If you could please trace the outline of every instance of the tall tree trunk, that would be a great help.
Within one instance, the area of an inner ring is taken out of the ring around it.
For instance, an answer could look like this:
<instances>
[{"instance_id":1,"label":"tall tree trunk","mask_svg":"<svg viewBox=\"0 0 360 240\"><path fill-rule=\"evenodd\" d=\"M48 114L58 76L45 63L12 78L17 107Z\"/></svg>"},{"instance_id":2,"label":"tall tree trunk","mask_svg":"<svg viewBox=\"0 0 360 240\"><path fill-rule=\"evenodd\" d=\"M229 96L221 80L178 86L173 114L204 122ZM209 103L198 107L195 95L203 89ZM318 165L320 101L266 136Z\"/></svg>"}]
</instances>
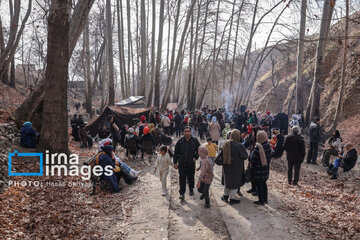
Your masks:
<instances>
[{"instance_id":1,"label":"tall tree trunk","mask_svg":"<svg viewBox=\"0 0 360 240\"><path fill-rule=\"evenodd\" d=\"M343 48L343 59L341 76L340 87L339 97L338 98L336 110L334 119L330 132L332 132L336 129L340 115L340 111L342 107L342 101L345 83L346 74L347 60L348 37L349 23L349 0L346 0L346 8L345 27L344 37Z\"/></svg>"},{"instance_id":2,"label":"tall tree trunk","mask_svg":"<svg viewBox=\"0 0 360 240\"><path fill-rule=\"evenodd\" d=\"M208 23L208 21L209 5L210 1L206 1L206 6L204 20L204 24L202 36L198 58L197 63L196 70L200 69L201 59L203 51L203 47L205 42L206 31ZM194 91L193 94L193 108L197 107L196 106L197 100L197 91ZM197 82L199 73L194 71L195 72L194 81Z\"/></svg>"},{"instance_id":3,"label":"tall tree trunk","mask_svg":"<svg viewBox=\"0 0 360 240\"><path fill-rule=\"evenodd\" d=\"M169 74L170 65L169 64L170 49L171 35L171 18L170 5L171 1L169 0L167 2L167 8L168 26L168 31L167 35L168 39L167 44L167 48L166 65L166 73ZM179 5L181 1L178 1L178 3ZM175 27L177 27L176 25L175 23Z\"/></svg>"},{"instance_id":4,"label":"tall tree trunk","mask_svg":"<svg viewBox=\"0 0 360 240\"><path fill-rule=\"evenodd\" d=\"M120 0L120 10L121 28L122 29L121 32L122 32L121 36L122 48L121 47L122 55L122 59L124 83L124 88L125 96L122 97L125 98L129 97L128 88L128 83L130 80L127 75L126 71L125 54L125 50L124 32L125 34L124 28L124 24L123 9L122 0Z\"/></svg>"},{"instance_id":5,"label":"tall tree trunk","mask_svg":"<svg viewBox=\"0 0 360 240\"><path fill-rule=\"evenodd\" d=\"M146 21L145 4L145 0L141 0L141 47L141 77L140 92L140 96L145 96L145 88L147 83L146 78L147 80L147 67L146 63L147 53L147 46L146 42L147 38L146 29Z\"/></svg>"},{"instance_id":6,"label":"tall tree trunk","mask_svg":"<svg viewBox=\"0 0 360 240\"><path fill-rule=\"evenodd\" d=\"M296 89L295 113L301 112L302 115L303 113L303 82L302 78L303 76L304 54L305 31L306 21L306 16L307 0L302 0L301 5L301 13L300 29L298 46L297 67Z\"/></svg>"},{"instance_id":7,"label":"tall tree trunk","mask_svg":"<svg viewBox=\"0 0 360 240\"><path fill-rule=\"evenodd\" d=\"M30 15L32 7L32 0L29 0L28 4L28 8L25 16L22 21L21 26L18 32L17 33L19 16L20 6L20 1L15 1L14 10L15 10L12 18L10 23L11 25L10 30L10 34L9 39L7 45L2 54L0 54L0 78L2 78L2 76L9 66L12 59L13 59L18 45L27 21Z\"/></svg>"},{"instance_id":8,"label":"tall tree trunk","mask_svg":"<svg viewBox=\"0 0 360 240\"><path fill-rule=\"evenodd\" d=\"M237 21L236 26L236 30L234 44L233 57L232 59L231 74L230 82L229 93L232 95L233 84L234 72L236 56L237 47L238 37L240 22L240 18L243 7L245 1L243 0L241 4L239 9ZM232 106L232 103L231 104Z\"/></svg>"},{"instance_id":9,"label":"tall tree trunk","mask_svg":"<svg viewBox=\"0 0 360 240\"><path fill-rule=\"evenodd\" d=\"M255 19L257 12L258 4L259 0L256 0L256 1L254 9L252 21L250 33L250 36L245 53L240 72L240 78L237 89L236 94L235 104L234 108L238 110L241 100L239 99L240 95L240 88L242 93L244 88L245 83L245 79L243 79L243 75L245 67L245 66L249 66L246 63L248 58L250 57L251 48L252 44L252 39L255 33Z\"/></svg>"},{"instance_id":10,"label":"tall tree trunk","mask_svg":"<svg viewBox=\"0 0 360 240\"><path fill-rule=\"evenodd\" d=\"M128 42L128 77L127 96L129 96L131 95L130 90L130 80L131 78L134 85L134 66L133 49L131 33L131 17L130 4L130 0L127 0L127 18ZM131 66L131 62L132 64L132 79L131 76L131 70L130 72Z\"/></svg>"},{"instance_id":11,"label":"tall tree trunk","mask_svg":"<svg viewBox=\"0 0 360 240\"><path fill-rule=\"evenodd\" d=\"M136 84L136 93L138 96L141 95L141 53L140 54L141 50L140 29L140 24L139 24L141 20L139 18L139 6L138 2L139 0L135 0L135 4L136 8L135 7L136 23L136 49L137 59L136 57L137 63L137 72L136 77L137 75Z\"/></svg>"},{"instance_id":12,"label":"tall tree trunk","mask_svg":"<svg viewBox=\"0 0 360 240\"><path fill-rule=\"evenodd\" d=\"M193 44L194 39L193 28L194 22L194 18L192 13L191 17L190 34L190 46L188 71L188 75L187 90L187 108L190 109L191 107L191 89L192 83L191 85L192 79L192 59L193 50L194 42Z\"/></svg>"},{"instance_id":13,"label":"tall tree trunk","mask_svg":"<svg viewBox=\"0 0 360 240\"><path fill-rule=\"evenodd\" d=\"M35 112L41 112L42 105L40 104L44 95L44 82L42 78L41 81L37 84L37 88L30 94L16 110L14 115L17 124L20 125L24 122L31 120L34 125L40 127L41 120L34 122L32 121ZM86 1L78 1L73 11L70 23L69 43L69 58L70 58L77 41L83 29L94 0L90 0Z\"/></svg>"},{"instance_id":14,"label":"tall tree trunk","mask_svg":"<svg viewBox=\"0 0 360 240\"><path fill-rule=\"evenodd\" d=\"M117 0L117 18L118 36L119 60L120 78L121 92L121 96L124 100L126 97L126 91L125 87L126 83L126 73L123 71L125 70L123 60L124 60L123 56L124 50L123 52L124 47L123 34L123 29L122 24L123 26L123 21L122 14L119 13L122 11L121 7L121 0Z\"/></svg>"},{"instance_id":15,"label":"tall tree trunk","mask_svg":"<svg viewBox=\"0 0 360 240\"><path fill-rule=\"evenodd\" d=\"M147 105L149 108L152 104L153 100L153 95L155 68L155 39L156 21L156 0L152 0L152 30L151 49L151 71L150 86L148 98L148 103Z\"/></svg>"},{"instance_id":16,"label":"tall tree trunk","mask_svg":"<svg viewBox=\"0 0 360 240\"><path fill-rule=\"evenodd\" d=\"M194 48L193 65L192 82L191 91L189 92L190 104L189 108L192 110L196 109L195 108L195 104L196 92L197 91L196 86L197 63L197 54L199 33L200 29L199 24L200 19L201 9L202 0L201 0L198 2L197 9L198 7L197 12L196 22L195 33Z\"/></svg>"},{"instance_id":17,"label":"tall tree trunk","mask_svg":"<svg viewBox=\"0 0 360 240\"><path fill-rule=\"evenodd\" d=\"M229 31L229 37L227 41L227 45L225 55L224 72L222 86L222 95L223 105L225 108L225 86L226 82L225 81L227 73L227 67L228 57L230 42L231 38L232 28L234 16L235 7L236 3L236 0L234 0L233 4L232 9L231 19ZM235 55L234 54L233 59L235 59ZM236 46L236 41L235 44Z\"/></svg>"},{"instance_id":18,"label":"tall tree trunk","mask_svg":"<svg viewBox=\"0 0 360 240\"><path fill-rule=\"evenodd\" d=\"M217 40L217 36L218 22L219 14L220 4L220 0L218 0L216 15L215 26L214 46L213 48L214 50L213 62L212 71L213 72L212 77L213 75L211 86L211 107L213 110L214 106L214 87L216 78L215 69L216 60L215 53L216 46Z\"/></svg>"},{"instance_id":19,"label":"tall tree trunk","mask_svg":"<svg viewBox=\"0 0 360 240\"><path fill-rule=\"evenodd\" d=\"M323 69L327 66L324 66L324 57L326 45L330 29L330 26L332 15L336 0L324 0L323 12L320 31L318 44L316 52L315 72L310 95L311 95L312 101L311 100L310 116L306 116L307 123L316 116L320 117L320 100L321 90L319 84L324 78L324 71Z\"/></svg>"},{"instance_id":20,"label":"tall tree trunk","mask_svg":"<svg viewBox=\"0 0 360 240\"><path fill-rule=\"evenodd\" d=\"M43 108L40 144L41 147L52 152L65 153L69 153L68 144L68 130L67 91L68 65L69 61L69 40L70 18L70 11L71 7L70 0L52 0L48 20L48 39L47 64L45 78L45 83L43 103Z\"/></svg>"},{"instance_id":21,"label":"tall tree trunk","mask_svg":"<svg viewBox=\"0 0 360 240\"><path fill-rule=\"evenodd\" d=\"M85 97L87 98L85 99L86 105L86 113L90 114L91 117L92 115L92 92L91 73L91 69L90 54L90 50L89 31L89 21L86 21L85 29L84 33L84 42L85 58L86 62L85 67L86 72L85 76L86 76L85 82L86 87L85 91L86 91Z\"/></svg>"},{"instance_id":22,"label":"tall tree trunk","mask_svg":"<svg viewBox=\"0 0 360 240\"><path fill-rule=\"evenodd\" d=\"M158 41L157 50L156 65L155 70L154 89L154 106L155 108L159 108L160 102L160 78L161 58L162 50L163 34L164 16L165 0L161 0L160 3L160 15L159 24Z\"/></svg>"},{"instance_id":23,"label":"tall tree trunk","mask_svg":"<svg viewBox=\"0 0 360 240\"><path fill-rule=\"evenodd\" d=\"M14 56L11 61L10 77L9 86L13 88L15 88L16 81L15 70L15 61Z\"/></svg>"},{"instance_id":24,"label":"tall tree trunk","mask_svg":"<svg viewBox=\"0 0 360 240\"><path fill-rule=\"evenodd\" d=\"M112 34L112 17L111 6L111 2L112 1L108 0L106 2L106 44L107 50L108 64L109 90L109 97L108 104L112 106L113 105L114 105L115 98L115 94L114 73L113 55Z\"/></svg>"}]
</instances>

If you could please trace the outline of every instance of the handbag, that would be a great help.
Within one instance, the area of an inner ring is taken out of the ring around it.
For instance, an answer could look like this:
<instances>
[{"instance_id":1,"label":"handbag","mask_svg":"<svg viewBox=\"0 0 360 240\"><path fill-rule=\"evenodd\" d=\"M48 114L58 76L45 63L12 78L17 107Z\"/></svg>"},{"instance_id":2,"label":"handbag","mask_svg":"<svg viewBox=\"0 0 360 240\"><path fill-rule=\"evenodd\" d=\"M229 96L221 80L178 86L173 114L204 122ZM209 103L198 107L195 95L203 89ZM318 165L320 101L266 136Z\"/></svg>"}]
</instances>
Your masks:
<instances>
[{"instance_id":1,"label":"handbag","mask_svg":"<svg viewBox=\"0 0 360 240\"><path fill-rule=\"evenodd\" d=\"M245 171L244 175L245 177L245 183L248 183L252 181L252 168L250 168L248 167Z\"/></svg>"},{"instance_id":2,"label":"handbag","mask_svg":"<svg viewBox=\"0 0 360 240\"><path fill-rule=\"evenodd\" d=\"M223 152L222 152L219 154L218 155L215 159L215 164L217 165L221 165L219 166L223 165Z\"/></svg>"}]
</instances>

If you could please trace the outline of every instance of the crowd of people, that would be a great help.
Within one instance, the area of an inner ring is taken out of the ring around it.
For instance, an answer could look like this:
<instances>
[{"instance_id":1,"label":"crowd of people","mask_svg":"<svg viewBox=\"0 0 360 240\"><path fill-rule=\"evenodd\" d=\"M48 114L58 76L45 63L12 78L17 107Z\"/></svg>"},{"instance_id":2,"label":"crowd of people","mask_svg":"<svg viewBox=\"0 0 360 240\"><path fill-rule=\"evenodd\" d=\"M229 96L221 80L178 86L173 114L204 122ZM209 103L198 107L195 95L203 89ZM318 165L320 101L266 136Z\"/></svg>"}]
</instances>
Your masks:
<instances>
[{"instance_id":1,"label":"crowd of people","mask_svg":"<svg viewBox=\"0 0 360 240\"><path fill-rule=\"evenodd\" d=\"M162 186L162 196L167 195L166 179L171 166L178 170L179 176L179 192L181 201L185 199L186 187L190 195L194 195L195 186L201 194L201 199L205 199L205 207L210 207L209 189L213 178L213 171L215 163L222 166L222 183L224 187L224 193L222 200L231 204L239 203L242 195L240 188L247 182L251 182L251 187L247 192L259 198L254 203L262 206L268 202L268 194L267 181L269 177L271 161L282 157L285 151L288 165L288 184L295 185L299 184L301 166L306 156L305 142L301 134L304 128L302 115L295 113L290 121L285 113L272 114L268 112L262 114L244 109L239 112L228 113L223 109L214 110L203 109L195 112L179 111L151 112L148 120L145 116L140 116L140 121L132 126L125 125L120 128L114 123L114 116L110 116L104 128L112 138L113 142L118 142L126 151L126 156L132 155L136 156L140 152L142 161L145 154L154 155L158 152L155 163L155 171L158 170ZM343 144L339 131L337 129L329 140L322 157L323 165L331 175L331 179L336 179L339 167L343 167L345 172L350 170L356 165L357 153L352 143ZM309 146L306 164L317 164L318 147L323 137L320 119L315 117L308 128ZM178 139L172 152L171 150L172 138ZM332 165L329 160L331 156L337 156ZM196 171L200 172L196 183L195 176ZM198 161L200 162L198 168L195 167ZM244 165L247 159L247 166Z\"/></svg>"},{"instance_id":2,"label":"crowd of people","mask_svg":"<svg viewBox=\"0 0 360 240\"><path fill-rule=\"evenodd\" d=\"M297 185L300 179L300 169L306 155L305 142L301 134L305 128L301 114L293 114L291 122L285 113L272 114L268 111L264 114L247 110L243 106L239 112L228 112L223 109L213 110L206 108L194 112L169 110L163 112L151 111L148 118L141 116L138 122L132 126L126 125L120 127L116 124L115 117L111 115L99 125L99 138L108 144L100 144L99 165L112 165L115 169L119 168L115 178L107 178L113 192L119 192L119 187L116 183L121 175L125 176L131 184L138 174L116 156L116 149L118 145L126 150L126 157L134 156L137 160L137 155L141 151L141 161L145 159L145 154L150 156L149 163L156 154L155 165L155 173L158 169L162 187L162 195L167 195L166 179L171 166L178 170L179 176L179 199L184 200L187 186L190 195L194 195L195 186L201 194L201 199L205 199L205 207L210 207L209 189L213 178L213 170L215 164L222 166L222 183L224 187L224 194L222 200L231 204L239 203L242 195L240 188L247 182L251 183L251 187L247 192L259 198L254 203L262 206L268 202L268 194L267 181L269 177L271 160L280 159L285 151L288 165L288 184ZM345 172L350 170L355 166L357 159L357 151L352 143L344 143L338 130L335 130L325 146L321 159L322 164L327 170L332 179L336 179L341 166ZM306 164L318 165L318 158L319 146L323 140L323 136L320 118L315 117L308 127L309 145ZM84 129L85 125L81 115L74 115L70 122L74 139L81 142L81 147L92 147L92 139ZM38 140L38 135L31 127L31 123L27 122L21 131L21 145L35 147ZM196 183L195 176L196 171L200 172ZM173 139L177 140L172 152ZM329 158L336 156L332 164Z\"/></svg>"}]
</instances>

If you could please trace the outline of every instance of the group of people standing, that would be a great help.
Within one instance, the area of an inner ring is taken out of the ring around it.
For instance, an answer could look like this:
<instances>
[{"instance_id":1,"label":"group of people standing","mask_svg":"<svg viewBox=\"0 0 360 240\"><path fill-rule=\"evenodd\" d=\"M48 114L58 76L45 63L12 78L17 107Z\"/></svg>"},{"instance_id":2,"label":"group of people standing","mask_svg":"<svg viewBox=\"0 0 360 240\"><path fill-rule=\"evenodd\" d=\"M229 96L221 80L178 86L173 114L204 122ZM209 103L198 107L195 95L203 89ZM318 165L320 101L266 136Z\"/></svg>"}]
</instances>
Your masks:
<instances>
[{"instance_id":1,"label":"group of people standing","mask_svg":"<svg viewBox=\"0 0 360 240\"><path fill-rule=\"evenodd\" d=\"M260 205L268 204L268 192L267 181L269 177L271 160L281 158L285 151L288 164L288 183L292 185L298 185L301 167L306 155L305 142L301 134L303 127L303 121L300 114L294 114L290 123L286 114L282 113L274 115L269 112L262 114L253 111L227 112L222 109L214 110L203 109L195 112L179 111L151 112L148 122L146 116L141 116L139 122L133 126L124 125L120 130L114 120L114 116L109 116L108 123L99 129L111 135L114 149L118 143L127 150L126 155L133 154L138 150L142 151L142 160L148 146L152 146L151 154L155 152L156 146L158 146L158 153L155 163L155 173L158 169L162 187L162 196L167 195L167 188L166 179L171 165L179 172L179 198L184 201L187 185L190 196L194 195L195 186L201 194L200 198L205 200L205 207L210 207L209 189L213 179L213 170L215 164L222 166L222 182L224 186L224 192L222 200L231 204L239 203L242 195L240 188L247 182L251 182L251 188L247 192L259 198L253 203ZM332 179L336 178L339 167L344 167L344 171L348 171L354 167L357 157L357 152L352 144L343 145L339 131L335 131L329 142L322 158L323 165L329 168L328 172L332 174ZM321 127L319 118L314 118L309 127L310 142L307 157L307 164L317 164L318 147L322 139ZM170 146L174 135L178 138L173 152ZM330 156L338 156L333 164L329 164ZM196 171L200 172L196 183L195 176ZM199 168L195 167L199 160ZM198 136L203 143L199 143Z\"/></svg>"}]
</instances>

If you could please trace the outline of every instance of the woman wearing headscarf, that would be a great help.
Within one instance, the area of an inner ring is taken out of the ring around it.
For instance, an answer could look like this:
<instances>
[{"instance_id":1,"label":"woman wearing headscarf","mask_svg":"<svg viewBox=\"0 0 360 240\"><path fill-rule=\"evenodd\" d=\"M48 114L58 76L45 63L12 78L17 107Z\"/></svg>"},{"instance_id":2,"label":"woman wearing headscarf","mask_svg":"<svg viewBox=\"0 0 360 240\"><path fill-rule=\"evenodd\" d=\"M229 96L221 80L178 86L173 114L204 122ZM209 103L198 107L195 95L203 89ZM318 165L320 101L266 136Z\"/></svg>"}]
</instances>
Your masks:
<instances>
[{"instance_id":1,"label":"woman wearing headscarf","mask_svg":"<svg viewBox=\"0 0 360 240\"><path fill-rule=\"evenodd\" d=\"M239 130L236 129L231 132L230 136L230 140L227 140L224 144L221 152L219 158L223 158L222 159L224 178L224 183L225 187L224 191L224 195L221 199L226 202L228 202L230 196L230 204L240 203L240 199L237 199L236 194L239 188L243 185L244 165L244 160L247 159L248 155L244 146L240 143L241 139Z\"/></svg>"},{"instance_id":2,"label":"woman wearing headscarf","mask_svg":"<svg viewBox=\"0 0 360 240\"><path fill-rule=\"evenodd\" d=\"M324 167L328 167L329 165L329 161L331 156L338 156L339 153L342 152L343 145L341 135L340 137L340 132L337 130L335 130L332 135L328 141L327 146L323 154L322 158L322 162Z\"/></svg>"},{"instance_id":3,"label":"woman wearing headscarf","mask_svg":"<svg viewBox=\"0 0 360 240\"><path fill-rule=\"evenodd\" d=\"M217 119L214 115L212 118L212 120L208 127L209 132L211 139L212 137L212 142L216 144L217 145L220 138L220 134L221 128L218 122L217 123Z\"/></svg>"},{"instance_id":4,"label":"woman wearing headscarf","mask_svg":"<svg viewBox=\"0 0 360 240\"><path fill-rule=\"evenodd\" d=\"M227 123L226 122L225 127L222 131L222 136L224 140L227 140L228 138L228 134L229 134L231 130L230 125L231 124Z\"/></svg>"},{"instance_id":5,"label":"woman wearing headscarf","mask_svg":"<svg viewBox=\"0 0 360 240\"><path fill-rule=\"evenodd\" d=\"M253 179L256 186L257 192L259 199L258 201L254 201L254 203L259 205L263 205L268 202L268 193L267 186L266 182L269 176L269 167L271 159L271 148L268 142L268 134L264 131L258 131L256 137L256 144L254 150L250 154L250 162L253 169Z\"/></svg>"},{"instance_id":6,"label":"woman wearing headscarf","mask_svg":"<svg viewBox=\"0 0 360 240\"><path fill-rule=\"evenodd\" d=\"M32 123L30 122L25 122L23 125L23 127L20 132L21 136L20 140L21 146L25 147L26 148L35 148L38 142L38 138L39 134L32 128Z\"/></svg>"}]
</instances>

